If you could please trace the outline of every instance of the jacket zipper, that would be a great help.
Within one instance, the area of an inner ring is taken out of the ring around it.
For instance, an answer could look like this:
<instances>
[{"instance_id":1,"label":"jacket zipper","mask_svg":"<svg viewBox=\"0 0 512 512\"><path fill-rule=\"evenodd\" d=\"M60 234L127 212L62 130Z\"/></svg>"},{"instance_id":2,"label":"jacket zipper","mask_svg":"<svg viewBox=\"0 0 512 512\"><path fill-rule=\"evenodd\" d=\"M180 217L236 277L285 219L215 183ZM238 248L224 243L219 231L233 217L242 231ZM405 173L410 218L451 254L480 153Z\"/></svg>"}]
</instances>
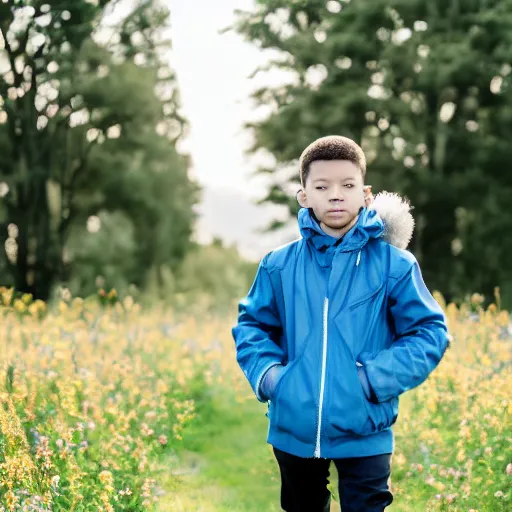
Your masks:
<instances>
[{"instance_id":1,"label":"jacket zipper","mask_svg":"<svg viewBox=\"0 0 512 512\"><path fill-rule=\"evenodd\" d=\"M327 322L328 318L329 301L327 297L324 299L323 316L323 341L322 364L320 387L319 407L318 414L318 423L316 441L316 445L314 455L315 458L320 458L320 442L322 423L322 417L325 388L326 363L327 359L328 328Z\"/></svg>"}]
</instances>

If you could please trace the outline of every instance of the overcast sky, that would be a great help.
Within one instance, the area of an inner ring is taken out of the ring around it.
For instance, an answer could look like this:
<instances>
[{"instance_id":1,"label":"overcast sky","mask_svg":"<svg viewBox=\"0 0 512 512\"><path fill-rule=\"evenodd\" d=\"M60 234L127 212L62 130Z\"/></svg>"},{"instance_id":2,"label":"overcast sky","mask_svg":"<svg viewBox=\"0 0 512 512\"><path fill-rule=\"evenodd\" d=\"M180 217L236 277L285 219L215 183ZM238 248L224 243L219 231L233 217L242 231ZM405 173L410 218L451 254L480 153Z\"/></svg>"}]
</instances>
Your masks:
<instances>
[{"instance_id":1,"label":"overcast sky","mask_svg":"<svg viewBox=\"0 0 512 512\"><path fill-rule=\"evenodd\" d=\"M171 11L171 34L173 42L172 65L177 72L184 111L191 124L191 135L185 147L193 153L195 171L202 184L219 185L240 189L247 187L247 175L249 171L244 161L243 150L249 140L242 132L242 124L250 113L249 97L251 85L247 77L263 59L258 48L252 46L233 33L219 34L219 30L231 24L234 18L233 12L235 8L251 9L253 0L223 0L219 2L208 0L168 0Z\"/></svg>"},{"instance_id":2,"label":"overcast sky","mask_svg":"<svg viewBox=\"0 0 512 512\"><path fill-rule=\"evenodd\" d=\"M278 243L288 240L296 232L273 236L264 236L257 232L258 227L265 226L276 211L254 206L251 201L262 195L265 189L262 180L249 177L256 167L256 162L243 154L250 143L250 134L243 130L243 124L256 115L249 100L250 92L262 83L277 83L281 78L277 72L258 79L258 83L247 78L260 65L267 61L270 56L233 33L218 34L233 22L235 9L250 10L254 8L254 0L167 0L171 11L173 50L171 54L171 66L176 70L182 102L182 111L190 124L190 134L183 147L192 155L194 175L205 188L204 198L200 210L203 216L198 227L199 237L205 240L212 234L223 236L228 242L236 242L245 255L255 258L260 257ZM241 216L248 220L241 223Z\"/></svg>"}]
</instances>

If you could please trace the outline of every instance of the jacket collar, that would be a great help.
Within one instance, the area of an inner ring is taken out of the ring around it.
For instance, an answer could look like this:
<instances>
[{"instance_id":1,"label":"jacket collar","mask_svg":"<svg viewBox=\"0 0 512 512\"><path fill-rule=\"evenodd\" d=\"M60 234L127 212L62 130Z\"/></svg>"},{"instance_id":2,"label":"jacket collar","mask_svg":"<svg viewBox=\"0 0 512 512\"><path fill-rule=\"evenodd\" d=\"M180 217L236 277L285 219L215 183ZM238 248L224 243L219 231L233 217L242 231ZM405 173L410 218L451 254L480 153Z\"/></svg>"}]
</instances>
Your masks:
<instances>
[{"instance_id":1,"label":"jacket collar","mask_svg":"<svg viewBox=\"0 0 512 512\"><path fill-rule=\"evenodd\" d=\"M357 250L364 246L370 238L378 238L384 233L384 224L375 210L370 210L367 208L362 208L360 212L356 223L351 230L347 232L341 240L332 237L325 233L311 213L309 209L303 208L299 212L298 217L299 227L302 237L307 240L318 250L323 251L332 246L339 246L341 252L345 252Z\"/></svg>"}]
</instances>

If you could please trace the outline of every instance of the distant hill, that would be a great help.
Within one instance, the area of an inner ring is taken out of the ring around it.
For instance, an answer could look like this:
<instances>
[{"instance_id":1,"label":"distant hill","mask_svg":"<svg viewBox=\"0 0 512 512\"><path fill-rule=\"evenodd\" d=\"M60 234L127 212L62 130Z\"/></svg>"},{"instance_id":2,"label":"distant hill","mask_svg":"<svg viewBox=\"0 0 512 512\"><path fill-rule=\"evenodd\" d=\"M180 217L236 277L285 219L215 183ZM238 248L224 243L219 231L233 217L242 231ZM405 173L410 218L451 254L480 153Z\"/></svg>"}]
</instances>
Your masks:
<instances>
[{"instance_id":1,"label":"distant hill","mask_svg":"<svg viewBox=\"0 0 512 512\"><path fill-rule=\"evenodd\" d=\"M286 217L286 211L278 206L268 205L260 206L255 204L252 198L233 189L204 187L202 191L202 200L198 208L199 218L196 228L196 239L202 243L207 243L214 237L220 238L228 245L235 244L243 256L251 260L258 260L270 250L299 236L298 228L292 218L289 227L274 233L265 233L261 232L273 219Z\"/></svg>"}]
</instances>

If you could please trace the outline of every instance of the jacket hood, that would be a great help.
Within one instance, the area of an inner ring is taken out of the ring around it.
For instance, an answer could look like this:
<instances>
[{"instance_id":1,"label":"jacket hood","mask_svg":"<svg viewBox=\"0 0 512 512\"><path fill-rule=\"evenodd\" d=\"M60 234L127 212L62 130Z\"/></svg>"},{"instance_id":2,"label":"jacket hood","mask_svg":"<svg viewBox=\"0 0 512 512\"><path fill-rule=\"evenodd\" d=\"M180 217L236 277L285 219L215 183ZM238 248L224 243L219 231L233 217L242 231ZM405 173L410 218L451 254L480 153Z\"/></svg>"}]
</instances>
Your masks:
<instances>
[{"instance_id":1,"label":"jacket hood","mask_svg":"<svg viewBox=\"0 0 512 512\"><path fill-rule=\"evenodd\" d=\"M406 249L413 235L415 222L411 212L412 208L408 200L397 194L384 191L376 195L373 203L370 205L369 209L376 211L379 216L382 220L384 225L383 239L390 244L401 249Z\"/></svg>"},{"instance_id":2,"label":"jacket hood","mask_svg":"<svg viewBox=\"0 0 512 512\"><path fill-rule=\"evenodd\" d=\"M356 224L344 237L343 250L355 250L363 246L371 238L382 238L388 243L402 249L406 249L412 237L414 229L414 219L411 213L411 204L396 193L383 192L376 195L372 204L368 207L362 209ZM326 234L307 208L301 208L298 217L299 226L302 237L311 241L318 250L333 245L339 240Z\"/></svg>"}]
</instances>

